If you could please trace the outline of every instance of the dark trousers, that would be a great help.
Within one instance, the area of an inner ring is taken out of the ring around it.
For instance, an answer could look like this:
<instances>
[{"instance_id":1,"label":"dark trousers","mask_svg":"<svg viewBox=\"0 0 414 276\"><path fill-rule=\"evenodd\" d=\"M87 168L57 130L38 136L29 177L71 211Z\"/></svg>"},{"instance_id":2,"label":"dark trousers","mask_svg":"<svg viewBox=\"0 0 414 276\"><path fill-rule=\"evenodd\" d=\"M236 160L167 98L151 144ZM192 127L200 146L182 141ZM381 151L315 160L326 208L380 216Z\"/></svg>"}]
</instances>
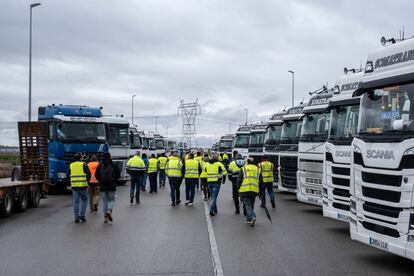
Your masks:
<instances>
[{"instance_id":1,"label":"dark trousers","mask_svg":"<svg viewBox=\"0 0 414 276\"><path fill-rule=\"evenodd\" d=\"M185 180L185 184L186 200L192 203L193 203L194 199L196 183L198 183L199 179L197 178L186 178Z\"/></svg>"},{"instance_id":2,"label":"dark trousers","mask_svg":"<svg viewBox=\"0 0 414 276\"><path fill-rule=\"evenodd\" d=\"M159 172L159 186L161 187L165 187L166 177L166 173L165 169L160 169Z\"/></svg>"},{"instance_id":3,"label":"dark trousers","mask_svg":"<svg viewBox=\"0 0 414 276\"><path fill-rule=\"evenodd\" d=\"M135 199L137 203L140 202L140 189L143 183L143 176L131 176L130 193L130 198L134 198L134 194L135 195Z\"/></svg>"},{"instance_id":4,"label":"dark trousers","mask_svg":"<svg viewBox=\"0 0 414 276\"><path fill-rule=\"evenodd\" d=\"M148 176L150 184L150 192L157 192L157 173L148 173Z\"/></svg>"},{"instance_id":5,"label":"dark trousers","mask_svg":"<svg viewBox=\"0 0 414 276\"><path fill-rule=\"evenodd\" d=\"M242 200L246 213L246 221L250 221L254 218L256 218L256 215L254 211L255 196L248 196L244 195L242 196Z\"/></svg>"},{"instance_id":6,"label":"dark trousers","mask_svg":"<svg viewBox=\"0 0 414 276\"><path fill-rule=\"evenodd\" d=\"M210 192L208 186L207 178L202 178L200 179L201 183L201 188L203 192L204 198L210 198Z\"/></svg>"},{"instance_id":7,"label":"dark trousers","mask_svg":"<svg viewBox=\"0 0 414 276\"><path fill-rule=\"evenodd\" d=\"M238 179L237 178L233 178L232 181L232 196L234 203L236 211L239 211L240 206L239 201L239 196L237 182Z\"/></svg>"},{"instance_id":8,"label":"dark trousers","mask_svg":"<svg viewBox=\"0 0 414 276\"><path fill-rule=\"evenodd\" d=\"M268 193L270 198L271 202L274 202L275 198L275 194L273 190L273 183L263 183L261 189L261 195L260 200L261 198L262 204L260 205L265 206L266 204L266 189Z\"/></svg>"},{"instance_id":9,"label":"dark trousers","mask_svg":"<svg viewBox=\"0 0 414 276\"><path fill-rule=\"evenodd\" d=\"M172 203L179 204L180 200L180 187L182 180L181 178L171 177L169 179L170 189L171 187L171 197Z\"/></svg>"}]
</instances>

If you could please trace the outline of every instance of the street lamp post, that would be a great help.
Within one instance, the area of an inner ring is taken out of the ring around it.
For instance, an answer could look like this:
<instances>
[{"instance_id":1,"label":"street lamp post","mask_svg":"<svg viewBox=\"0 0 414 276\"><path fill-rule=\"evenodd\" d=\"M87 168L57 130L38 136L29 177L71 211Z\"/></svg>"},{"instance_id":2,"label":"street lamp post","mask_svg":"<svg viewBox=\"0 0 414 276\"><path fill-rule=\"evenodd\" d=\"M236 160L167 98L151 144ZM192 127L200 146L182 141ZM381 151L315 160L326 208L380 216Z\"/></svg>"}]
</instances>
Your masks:
<instances>
[{"instance_id":1,"label":"street lamp post","mask_svg":"<svg viewBox=\"0 0 414 276\"><path fill-rule=\"evenodd\" d=\"M158 133L158 116L155 116L155 133Z\"/></svg>"},{"instance_id":2,"label":"street lamp post","mask_svg":"<svg viewBox=\"0 0 414 276\"><path fill-rule=\"evenodd\" d=\"M31 74L32 68L32 9L37 6L39 6L42 4L38 3L34 3L30 5L30 19L29 38L29 92L28 111L28 121L31 121L31 95L32 73Z\"/></svg>"},{"instance_id":3,"label":"street lamp post","mask_svg":"<svg viewBox=\"0 0 414 276\"><path fill-rule=\"evenodd\" d=\"M132 95L132 107L131 112L132 114L131 119L132 117L131 121L133 127L134 124L134 99L136 96L137 95Z\"/></svg>"},{"instance_id":4,"label":"street lamp post","mask_svg":"<svg viewBox=\"0 0 414 276\"><path fill-rule=\"evenodd\" d=\"M291 70L288 70L288 72L292 74L292 108L294 105L294 78L295 72Z\"/></svg>"},{"instance_id":5,"label":"street lamp post","mask_svg":"<svg viewBox=\"0 0 414 276\"><path fill-rule=\"evenodd\" d=\"M245 110L245 118L246 116L245 124L247 127L248 121L248 109L247 108L243 109Z\"/></svg>"}]
</instances>

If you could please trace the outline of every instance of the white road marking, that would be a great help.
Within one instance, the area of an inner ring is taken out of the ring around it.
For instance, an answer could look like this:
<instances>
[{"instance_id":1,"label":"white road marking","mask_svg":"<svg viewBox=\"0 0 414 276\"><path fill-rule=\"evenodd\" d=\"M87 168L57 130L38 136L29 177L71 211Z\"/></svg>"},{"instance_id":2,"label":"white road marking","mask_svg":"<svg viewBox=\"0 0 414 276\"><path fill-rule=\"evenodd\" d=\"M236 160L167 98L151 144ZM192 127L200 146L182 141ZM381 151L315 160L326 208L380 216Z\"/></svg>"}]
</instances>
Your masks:
<instances>
[{"instance_id":1,"label":"white road marking","mask_svg":"<svg viewBox=\"0 0 414 276\"><path fill-rule=\"evenodd\" d=\"M214 272L216 276L224 276L219 256L218 247L216 241L213 227L210 216L209 215L209 209L208 205L206 201L203 201L204 206L205 214L209 236L210 245L212 257L213 266Z\"/></svg>"}]
</instances>

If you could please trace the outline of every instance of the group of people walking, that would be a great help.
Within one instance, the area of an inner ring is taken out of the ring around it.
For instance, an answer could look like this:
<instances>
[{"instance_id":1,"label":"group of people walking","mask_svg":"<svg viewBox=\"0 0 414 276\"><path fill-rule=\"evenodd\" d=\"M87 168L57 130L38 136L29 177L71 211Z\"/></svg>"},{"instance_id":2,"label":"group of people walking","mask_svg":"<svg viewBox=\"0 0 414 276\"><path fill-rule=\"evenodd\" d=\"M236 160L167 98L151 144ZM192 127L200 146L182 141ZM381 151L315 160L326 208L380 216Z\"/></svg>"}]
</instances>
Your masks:
<instances>
[{"instance_id":1,"label":"group of people walking","mask_svg":"<svg viewBox=\"0 0 414 276\"><path fill-rule=\"evenodd\" d=\"M157 193L159 188L165 188L167 177L170 187L171 206L175 207L181 204L180 189L183 179L185 184L185 205L191 207L194 203L195 191L201 186L204 201L210 200L209 216L215 216L218 212L217 201L221 185L225 183L225 177L229 173L229 179L232 183L232 195L235 207L235 214L240 214L240 200L243 205L243 213L246 218L246 222L254 226L257 219L254 210L255 197L259 196L262 202L261 207L266 205L266 190L269 195L272 207L275 208L275 196L273 191L274 173L274 165L264 157L262 162L258 163L252 158L245 159L235 151L231 163L227 154L220 155L216 153L211 154L189 153L181 160L177 153L172 152L168 157L163 153L157 158L153 153L147 161L143 158L138 150L128 161L126 169L131 178L130 193L130 205L140 204L140 193L145 190L147 176L150 184L150 193ZM115 198L116 182L120 173L117 167L113 165L109 153L104 153L103 160L100 164L97 157L93 155L88 165L80 160L80 155L76 155L76 160L70 166L71 185L73 194L73 205L76 223L86 221L85 214L89 190L89 204L91 212L97 212L100 199L102 196L104 219L105 223L113 221L112 211Z\"/></svg>"}]
</instances>

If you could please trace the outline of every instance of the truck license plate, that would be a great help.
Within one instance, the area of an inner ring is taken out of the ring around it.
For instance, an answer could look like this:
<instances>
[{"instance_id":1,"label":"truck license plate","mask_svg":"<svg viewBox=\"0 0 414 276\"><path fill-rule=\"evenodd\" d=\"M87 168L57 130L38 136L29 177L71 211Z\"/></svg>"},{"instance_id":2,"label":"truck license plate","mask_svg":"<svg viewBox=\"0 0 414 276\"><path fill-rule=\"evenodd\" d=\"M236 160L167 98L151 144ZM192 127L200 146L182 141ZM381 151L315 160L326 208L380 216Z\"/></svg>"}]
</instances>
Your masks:
<instances>
[{"instance_id":1,"label":"truck license plate","mask_svg":"<svg viewBox=\"0 0 414 276\"><path fill-rule=\"evenodd\" d=\"M338 213L337 216L338 219L344 221L348 222L349 221L349 217L347 215L341 214Z\"/></svg>"},{"instance_id":2,"label":"truck license plate","mask_svg":"<svg viewBox=\"0 0 414 276\"><path fill-rule=\"evenodd\" d=\"M386 242L381 241L370 237L369 240L370 245L371 245L378 248L388 250L388 243Z\"/></svg>"},{"instance_id":3,"label":"truck license plate","mask_svg":"<svg viewBox=\"0 0 414 276\"><path fill-rule=\"evenodd\" d=\"M318 200L317 200L313 198L308 198L308 202L313 203L318 203Z\"/></svg>"}]
</instances>

